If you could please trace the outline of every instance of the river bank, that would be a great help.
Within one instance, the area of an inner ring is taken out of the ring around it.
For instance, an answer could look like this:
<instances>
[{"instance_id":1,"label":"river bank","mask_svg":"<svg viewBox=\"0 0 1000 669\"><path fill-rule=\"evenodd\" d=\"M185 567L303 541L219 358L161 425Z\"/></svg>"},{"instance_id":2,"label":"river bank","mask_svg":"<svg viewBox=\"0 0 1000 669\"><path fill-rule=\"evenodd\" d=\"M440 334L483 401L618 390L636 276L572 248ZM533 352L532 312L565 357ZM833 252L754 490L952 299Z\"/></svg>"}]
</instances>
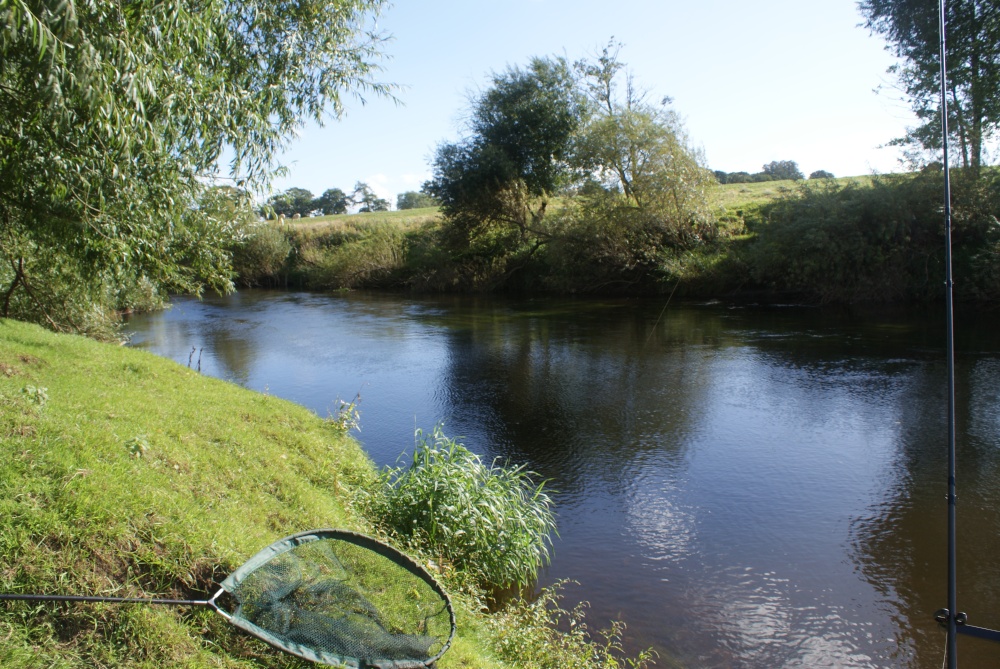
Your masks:
<instances>
[{"instance_id":1,"label":"river bank","mask_svg":"<svg viewBox=\"0 0 1000 669\"><path fill-rule=\"evenodd\" d=\"M337 420L324 419L300 405L202 375L189 368L151 354L75 336L54 334L30 324L0 319L0 511L4 519L0 532L0 591L203 598L223 578L262 547L281 537L309 528L339 527L371 534L374 528L356 509L355 496L375 479L375 466ZM0 606L0 663L5 667L296 667L305 665L239 632L208 609L80 604L63 606L13 601ZM495 649L507 630L524 628L525 622L513 613L509 624L489 619L482 613L476 595L440 573L456 601L459 625L456 640L439 666L496 669L509 665ZM587 646L577 645L578 666L588 665Z\"/></svg>"},{"instance_id":2,"label":"river bank","mask_svg":"<svg viewBox=\"0 0 1000 669\"><path fill-rule=\"evenodd\" d=\"M714 185L705 194L714 222L712 234L688 236L683 243L657 237L655 220L631 229L632 223L580 224L571 208L557 198L548 209L542 230L534 240L520 245L507 239L469 249L455 244L449 221L433 209L348 215L263 224L235 250L235 267L240 285L311 290L390 289L422 294L446 292L506 293L522 295L674 295L678 297L825 304L925 304L941 300L944 252L940 173L932 170L921 173L837 179ZM957 301L982 304L1000 299L1000 230L995 223L1000 213L1000 172L990 170L978 181L967 180L958 171L953 189L954 228L953 237Z\"/></svg>"}]
</instances>

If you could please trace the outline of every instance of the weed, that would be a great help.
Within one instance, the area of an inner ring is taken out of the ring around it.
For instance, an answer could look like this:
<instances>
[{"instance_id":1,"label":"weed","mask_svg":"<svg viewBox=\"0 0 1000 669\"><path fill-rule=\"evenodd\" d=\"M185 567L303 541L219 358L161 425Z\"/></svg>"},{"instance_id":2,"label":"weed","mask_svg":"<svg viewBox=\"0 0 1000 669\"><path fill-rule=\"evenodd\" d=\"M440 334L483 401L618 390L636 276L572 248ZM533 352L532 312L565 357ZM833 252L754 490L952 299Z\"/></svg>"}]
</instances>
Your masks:
<instances>
[{"instance_id":1,"label":"weed","mask_svg":"<svg viewBox=\"0 0 1000 669\"><path fill-rule=\"evenodd\" d=\"M27 385L21 389L22 396L30 403L43 409L48 400L48 389L44 387L38 387L31 385Z\"/></svg>"},{"instance_id":2,"label":"weed","mask_svg":"<svg viewBox=\"0 0 1000 669\"><path fill-rule=\"evenodd\" d=\"M346 434L353 430L360 431L360 413L358 405L362 399L359 392L352 401L348 403L340 399L337 400L338 406L336 413L328 416L327 420L330 424L334 425L339 432Z\"/></svg>"},{"instance_id":3,"label":"weed","mask_svg":"<svg viewBox=\"0 0 1000 669\"><path fill-rule=\"evenodd\" d=\"M149 444L146 435L138 435L124 442L125 447L131 456L138 458L141 458L146 453L149 448Z\"/></svg>"},{"instance_id":4,"label":"weed","mask_svg":"<svg viewBox=\"0 0 1000 669\"><path fill-rule=\"evenodd\" d=\"M584 621L586 603L577 604L571 611L560 607L561 591L567 581L561 581L546 589L534 600L514 602L489 620L493 650L503 659L517 666L544 669L644 669L659 655L652 649L644 650L634 657L625 656L621 642L626 625L620 621L614 621L611 626L592 635Z\"/></svg>"},{"instance_id":5,"label":"weed","mask_svg":"<svg viewBox=\"0 0 1000 669\"><path fill-rule=\"evenodd\" d=\"M367 506L372 519L386 530L421 547L424 551L473 574L483 587L500 587L530 583L540 567L548 563L551 535L556 529L550 498L543 490L544 484L534 486L532 474L521 467L505 467L497 464L485 465L478 456L453 439L445 437L439 424L429 436L419 430L411 464L408 468L386 468L382 473Z\"/></svg>"}]
</instances>

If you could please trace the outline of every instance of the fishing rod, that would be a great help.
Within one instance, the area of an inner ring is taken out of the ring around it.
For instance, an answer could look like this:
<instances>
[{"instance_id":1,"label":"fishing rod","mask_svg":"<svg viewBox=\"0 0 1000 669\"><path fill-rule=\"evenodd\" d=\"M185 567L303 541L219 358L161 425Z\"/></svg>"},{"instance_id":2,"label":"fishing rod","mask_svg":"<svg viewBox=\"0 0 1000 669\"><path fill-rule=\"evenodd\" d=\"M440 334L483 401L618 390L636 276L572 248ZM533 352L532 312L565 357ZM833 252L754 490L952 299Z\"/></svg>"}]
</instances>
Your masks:
<instances>
[{"instance_id":1,"label":"fishing rod","mask_svg":"<svg viewBox=\"0 0 1000 669\"><path fill-rule=\"evenodd\" d=\"M958 612L957 601L957 542L956 519L957 515L956 470L956 433L954 323L952 252L952 223L947 105L946 28L946 0L939 0L941 128L943 151L945 254L946 347L948 399L947 416L948 459L947 572L947 607L936 612L934 618L947 629L946 662L948 669L957 669L957 637L959 633L1000 642L1000 631L967 625L967 613Z\"/></svg>"}]
</instances>

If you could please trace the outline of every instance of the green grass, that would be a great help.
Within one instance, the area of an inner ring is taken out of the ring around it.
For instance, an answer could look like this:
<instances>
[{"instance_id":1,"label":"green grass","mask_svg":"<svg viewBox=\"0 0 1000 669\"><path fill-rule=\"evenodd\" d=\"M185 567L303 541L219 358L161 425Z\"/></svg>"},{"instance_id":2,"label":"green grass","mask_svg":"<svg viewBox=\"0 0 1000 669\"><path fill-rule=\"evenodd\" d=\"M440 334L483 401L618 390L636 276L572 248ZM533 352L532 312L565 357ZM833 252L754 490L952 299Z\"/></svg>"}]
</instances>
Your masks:
<instances>
[{"instance_id":1,"label":"green grass","mask_svg":"<svg viewBox=\"0 0 1000 669\"><path fill-rule=\"evenodd\" d=\"M215 592L218 583L255 553L280 538L306 529L335 527L377 534L355 506L381 484L372 463L346 432L358 415L350 404L336 416L323 419L298 405L201 375L185 367L142 351L49 331L33 325L0 318L0 592L203 599ZM247 636L205 607L76 603L0 602L0 668L9 669L298 668L314 666ZM518 659L545 655L551 642L560 645L559 665L595 669L611 666L604 650L621 639L621 625L615 624L591 646L576 633L569 635L530 607L515 607L498 617L484 614L485 593L473 585L474 575L415 556L436 572L453 599L459 629L451 647L437 665L442 669L503 669L514 666L549 666ZM515 630L524 654L512 658L510 639Z\"/></svg>"},{"instance_id":2,"label":"green grass","mask_svg":"<svg viewBox=\"0 0 1000 669\"><path fill-rule=\"evenodd\" d=\"M550 497L532 479L535 475L520 468L483 463L480 458L455 440L444 436L440 425L429 434L419 433L410 466L385 469L380 476L380 483L372 497L373 520L396 536L421 546L422 550L464 570L484 588L526 587L533 583L540 568L548 564L555 523Z\"/></svg>"},{"instance_id":3,"label":"green grass","mask_svg":"<svg viewBox=\"0 0 1000 669\"><path fill-rule=\"evenodd\" d=\"M717 210L745 208L756 205L762 205L792 194L799 190L802 186L813 187L822 186L828 180L783 180L777 181L753 183L719 184L710 188L708 192L708 198L710 206ZM872 180L871 176L835 178L833 182L842 185L853 182L869 186Z\"/></svg>"},{"instance_id":4,"label":"green grass","mask_svg":"<svg viewBox=\"0 0 1000 669\"><path fill-rule=\"evenodd\" d=\"M316 230L331 227L348 227L386 223L400 225L406 230L439 220L440 214L437 207L382 212L370 212L354 214L345 214L295 219L286 219L286 224L298 230Z\"/></svg>"},{"instance_id":5,"label":"green grass","mask_svg":"<svg viewBox=\"0 0 1000 669\"><path fill-rule=\"evenodd\" d=\"M214 585L261 548L296 531L319 527L339 527L372 532L351 507L354 492L375 480L370 460L334 421L323 420L300 406L216 380L147 353L46 331L20 322L0 320L0 567L0 591L88 595L198 597L214 592ZM199 608L95 604L0 603L0 667L298 667L304 664L238 632L216 614ZM440 666L497 667L481 649L482 620L460 605L461 633Z\"/></svg>"}]
</instances>

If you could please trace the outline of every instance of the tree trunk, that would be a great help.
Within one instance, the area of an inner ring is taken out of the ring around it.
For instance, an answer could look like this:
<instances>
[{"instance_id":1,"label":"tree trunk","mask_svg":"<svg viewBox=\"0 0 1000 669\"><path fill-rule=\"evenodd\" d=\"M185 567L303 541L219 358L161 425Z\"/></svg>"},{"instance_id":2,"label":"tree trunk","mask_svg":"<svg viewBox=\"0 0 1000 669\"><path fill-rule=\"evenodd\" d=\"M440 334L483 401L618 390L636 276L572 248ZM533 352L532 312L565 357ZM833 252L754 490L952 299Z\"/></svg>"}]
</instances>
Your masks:
<instances>
[{"instance_id":1,"label":"tree trunk","mask_svg":"<svg viewBox=\"0 0 1000 669\"><path fill-rule=\"evenodd\" d=\"M954 87L952 89L953 107L955 111L959 135L960 145L962 156L962 166L969 169L969 157L968 134L966 128L966 123L964 115Z\"/></svg>"},{"instance_id":2,"label":"tree trunk","mask_svg":"<svg viewBox=\"0 0 1000 669\"><path fill-rule=\"evenodd\" d=\"M13 280L9 288L4 295L3 310L2 314L4 318L9 318L11 297L22 280L23 276L23 265L24 261L21 257L16 263L11 259L11 265L15 275Z\"/></svg>"}]
</instances>

